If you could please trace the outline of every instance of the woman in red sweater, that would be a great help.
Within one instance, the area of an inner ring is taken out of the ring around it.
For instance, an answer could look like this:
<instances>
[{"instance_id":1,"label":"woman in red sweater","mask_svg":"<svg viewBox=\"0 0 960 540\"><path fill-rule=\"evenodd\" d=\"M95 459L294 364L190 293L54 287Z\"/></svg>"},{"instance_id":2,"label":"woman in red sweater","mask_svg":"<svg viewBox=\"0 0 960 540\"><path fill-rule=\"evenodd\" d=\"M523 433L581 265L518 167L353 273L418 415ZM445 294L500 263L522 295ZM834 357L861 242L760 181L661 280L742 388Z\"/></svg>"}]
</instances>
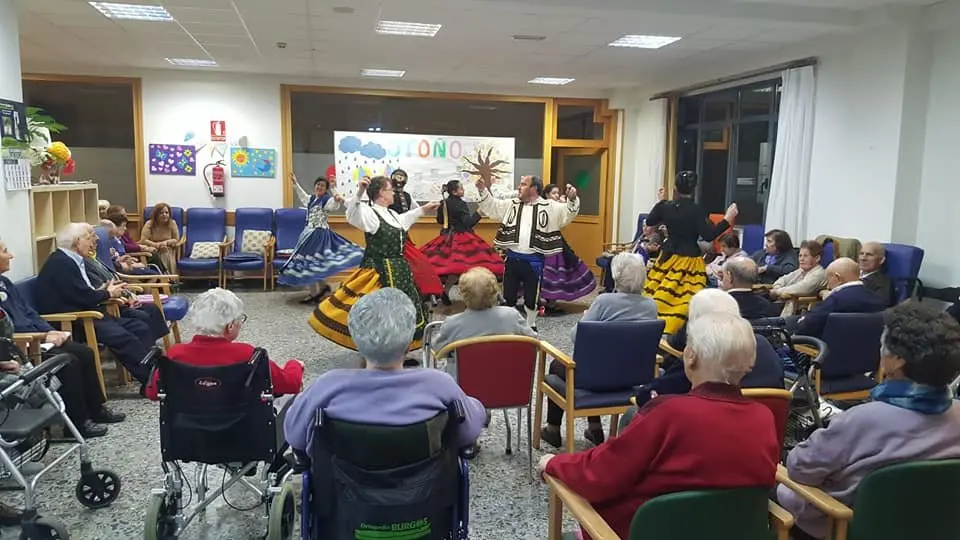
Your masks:
<instances>
[{"instance_id":1,"label":"woman in red sweater","mask_svg":"<svg viewBox=\"0 0 960 540\"><path fill-rule=\"evenodd\" d=\"M666 493L692 490L755 487L773 488L780 447L772 413L765 406L742 397L739 386L740 379L753 368L756 352L756 341L750 324L739 316L727 313L710 313L690 322L683 360L685 372L694 387L688 394L657 397L641 408L631 423L619 436L585 452L544 456L538 465L541 472L559 479L590 503L621 538L628 538L631 521L637 509L648 500Z\"/></svg>"},{"instance_id":2,"label":"woman in red sweater","mask_svg":"<svg viewBox=\"0 0 960 540\"><path fill-rule=\"evenodd\" d=\"M220 366L247 362L252 357L255 347L249 344L236 341L247 317L243 312L243 302L232 292L218 287L202 293L192 302L188 316L197 333L191 342L171 346L166 356L175 361L194 366ZM300 360L289 360L282 367L270 360L270 372L275 395L298 394L302 388L304 365ZM145 396L152 400L157 400L157 371L145 390Z\"/></svg>"}]
</instances>

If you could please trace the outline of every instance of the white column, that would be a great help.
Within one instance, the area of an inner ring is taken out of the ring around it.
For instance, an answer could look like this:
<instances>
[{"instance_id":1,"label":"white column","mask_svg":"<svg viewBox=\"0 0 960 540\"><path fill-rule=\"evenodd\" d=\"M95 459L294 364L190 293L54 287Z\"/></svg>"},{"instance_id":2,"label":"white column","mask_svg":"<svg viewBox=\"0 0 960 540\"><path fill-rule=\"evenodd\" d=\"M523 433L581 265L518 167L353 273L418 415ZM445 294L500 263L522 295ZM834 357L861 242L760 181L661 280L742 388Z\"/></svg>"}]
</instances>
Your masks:
<instances>
[{"instance_id":1,"label":"white column","mask_svg":"<svg viewBox=\"0 0 960 540\"><path fill-rule=\"evenodd\" d=\"M28 191L6 192L4 182L0 182L0 234L9 251L15 255L9 277L14 280L28 276L35 272L33 265L33 245L29 223L30 217ZM15 101L22 101L22 87L19 44L18 13L16 0L0 0L0 98Z\"/></svg>"}]
</instances>

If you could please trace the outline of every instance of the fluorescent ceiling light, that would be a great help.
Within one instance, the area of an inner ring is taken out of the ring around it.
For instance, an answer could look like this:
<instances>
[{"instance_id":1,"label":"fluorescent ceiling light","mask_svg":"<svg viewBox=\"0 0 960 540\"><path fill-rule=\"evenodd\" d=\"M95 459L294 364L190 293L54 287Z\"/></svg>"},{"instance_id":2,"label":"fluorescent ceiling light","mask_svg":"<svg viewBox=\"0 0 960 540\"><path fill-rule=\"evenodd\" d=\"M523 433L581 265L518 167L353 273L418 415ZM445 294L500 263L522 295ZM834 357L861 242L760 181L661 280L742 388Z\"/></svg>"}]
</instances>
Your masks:
<instances>
[{"instance_id":1,"label":"fluorescent ceiling light","mask_svg":"<svg viewBox=\"0 0 960 540\"><path fill-rule=\"evenodd\" d=\"M528 83L534 84L551 85L555 85L560 86L568 84L574 81L574 78L567 78L545 77L538 77L528 81Z\"/></svg>"},{"instance_id":2,"label":"fluorescent ceiling light","mask_svg":"<svg viewBox=\"0 0 960 540\"><path fill-rule=\"evenodd\" d=\"M177 66L188 67L216 67L218 66L217 62L211 59L200 59L178 58L165 58L169 63Z\"/></svg>"},{"instance_id":3,"label":"fluorescent ceiling light","mask_svg":"<svg viewBox=\"0 0 960 540\"><path fill-rule=\"evenodd\" d=\"M169 22L175 20L164 7L157 5L145 5L90 1L88 4L95 8L108 18L157 22Z\"/></svg>"},{"instance_id":4,"label":"fluorescent ceiling light","mask_svg":"<svg viewBox=\"0 0 960 540\"><path fill-rule=\"evenodd\" d=\"M616 47L642 48L649 49L657 49L680 40L681 37L649 35L625 35L620 38L610 43L609 46Z\"/></svg>"},{"instance_id":5,"label":"fluorescent ceiling light","mask_svg":"<svg viewBox=\"0 0 960 540\"><path fill-rule=\"evenodd\" d=\"M380 20L377 25L376 32L381 34L426 37L434 37L439 31L442 25L438 24L431 24L412 22L390 21Z\"/></svg>"},{"instance_id":6,"label":"fluorescent ceiling light","mask_svg":"<svg viewBox=\"0 0 960 540\"><path fill-rule=\"evenodd\" d=\"M362 69L360 75L366 77L379 77L400 78L405 75L405 70L373 69Z\"/></svg>"}]
</instances>

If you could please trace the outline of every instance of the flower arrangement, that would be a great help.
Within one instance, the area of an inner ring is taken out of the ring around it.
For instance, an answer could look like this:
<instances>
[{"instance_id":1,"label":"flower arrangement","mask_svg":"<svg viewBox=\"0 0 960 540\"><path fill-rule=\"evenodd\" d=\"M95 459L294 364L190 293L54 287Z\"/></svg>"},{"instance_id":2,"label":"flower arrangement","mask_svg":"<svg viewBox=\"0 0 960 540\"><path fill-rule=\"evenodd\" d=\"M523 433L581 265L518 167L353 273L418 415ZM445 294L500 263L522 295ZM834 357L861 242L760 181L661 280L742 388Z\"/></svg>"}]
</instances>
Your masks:
<instances>
[{"instance_id":1,"label":"flower arrangement","mask_svg":"<svg viewBox=\"0 0 960 540\"><path fill-rule=\"evenodd\" d=\"M57 141L49 144L43 149L38 152L39 166L41 172L39 183L44 184L55 183L59 183L59 178L61 174L68 175L73 173L75 169L75 164L70 150L63 142Z\"/></svg>"}]
</instances>

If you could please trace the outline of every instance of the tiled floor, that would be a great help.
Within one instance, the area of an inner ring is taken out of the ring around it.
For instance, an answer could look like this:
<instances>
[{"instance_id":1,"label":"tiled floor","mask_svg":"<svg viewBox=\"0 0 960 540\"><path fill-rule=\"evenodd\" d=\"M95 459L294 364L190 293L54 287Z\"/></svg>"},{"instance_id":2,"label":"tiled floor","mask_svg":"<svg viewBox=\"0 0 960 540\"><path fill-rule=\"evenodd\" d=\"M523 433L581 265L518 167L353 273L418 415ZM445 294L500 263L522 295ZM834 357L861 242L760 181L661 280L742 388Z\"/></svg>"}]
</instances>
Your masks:
<instances>
[{"instance_id":1,"label":"tiled floor","mask_svg":"<svg viewBox=\"0 0 960 540\"><path fill-rule=\"evenodd\" d=\"M79 473L78 459L69 458L40 481L39 496L41 513L57 517L65 523L74 539L106 540L142 538L144 512L151 488L162 487L156 403L137 400L113 400L110 406L127 414L126 422L111 426L107 437L93 440L90 447L95 466L110 468L122 477L121 496L111 507L94 511L84 509L73 496ZM504 454L505 429L502 414L494 414L491 426L481 437L483 452L470 464L471 487L471 539L483 540L544 538L546 534L547 493L543 486L528 476L525 434L522 448L509 456ZM302 295L297 292L250 292L239 292L249 317L241 339L265 347L274 359L299 358L306 362L308 382L328 369L356 365L356 354L318 337L305 323L310 307L297 304ZM266 521L262 508L242 514L231 509L220 500L209 508L203 520L192 523L182 538L243 540L261 538L265 531ZM539 327L543 338L570 353L569 330L578 318L584 306L570 305L570 314L540 319ZM250 499L236 487L227 493L234 506L249 506ZM17 504L21 495L11 492L0 492L0 499ZM0 531L0 539L17 538L18 530ZM221 475L210 472L209 485L217 485ZM54 446L45 462L60 451ZM578 447L584 448L589 444L579 439ZM534 462L543 453L534 450Z\"/></svg>"}]
</instances>

